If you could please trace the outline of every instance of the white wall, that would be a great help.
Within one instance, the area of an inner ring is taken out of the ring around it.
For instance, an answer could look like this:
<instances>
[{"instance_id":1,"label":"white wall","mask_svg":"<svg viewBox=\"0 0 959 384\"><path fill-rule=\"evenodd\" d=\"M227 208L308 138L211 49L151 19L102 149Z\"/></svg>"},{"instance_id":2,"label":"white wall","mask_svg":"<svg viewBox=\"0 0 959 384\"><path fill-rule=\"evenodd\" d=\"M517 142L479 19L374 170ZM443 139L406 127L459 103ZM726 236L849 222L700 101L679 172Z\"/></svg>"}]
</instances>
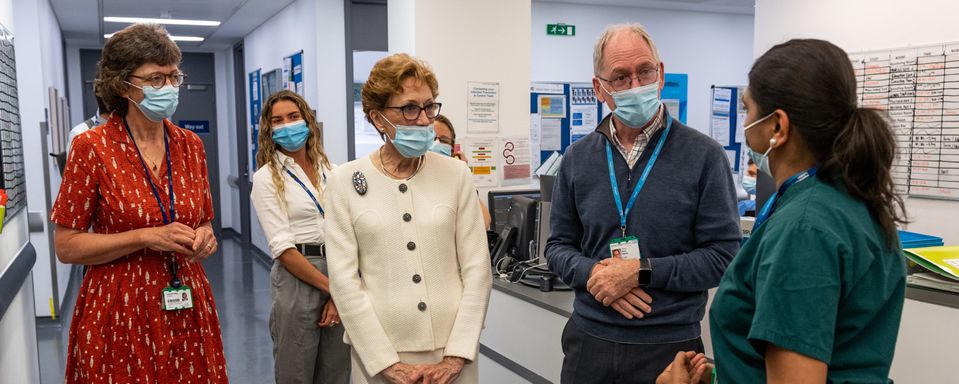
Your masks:
<instances>
[{"instance_id":1,"label":"white wall","mask_svg":"<svg viewBox=\"0 0 959 384\"><path fill-rule=\"evenodd\" d=\"M792 38L818 38L830 41L849 52L902 47L914 45L959 41L959 27L954 16L959 10L959 3L947 0L927 0L920 4L904 6L901 2L890 1L851 0L839 2L824 0L793 1L781 0L757 0L755 24L754 56L757 57L774 45ZM912 223L907 226L908 230L943 237L946 245L959 245L959 225L955 225L954 214L959 211L959 202L909 198L906 207Z\"/></svg>"},{"instance_id":2,"label":"white wall","mask_svg":"<svg viewBox=\"0 0 959 384\"><path fill-rule=\"evenodd\" d=\"M391 53L406 52L426 61L435 72L439 83L439 101L443 103L443 112L458 129L457 136L471 137L466 133L467 83L471 81L499 82L499 135L529 135L530 42L529 38L530 0L453 1L443 0L405 0L389 2L389 49Z\"/></svg>"},{"instance_id":3,"label":"white wall","mask_svg":"<svg viewBox=\"0 0 959 384\"><path fill-rule=\"evenodd\" d=\"M34 309L33 282L32 276L25 281L16 297L0 320L0 355L0 383L39 383L39 364L38 360ZM29 236L27 232L26 212L25 210L16 215L5 219L3 231L0 235L0 274L4 271L17 253L27 243ZM15 39L20 38L14 22L13 0L0 0L0 23L13 33ZM20 74L20 78L26 77Z\"/></svg>"},{"instance_id":4,"label":"white wall","mask_svg":"<svg viewBox=\"0 0 959 384\"><path fill-rule=\"evenodd\" d=\"M959 24L955 23L955 14L959 13L959 4L946 0L928 0L920 4L907 4L886 0L849 0L841 2L825 0L790 1L785 0L756 0L754 56L758 57L772 46L792 38L818 38L831 41L848 52L876 49L893 48L922 44L959 41ZM955 362L951 357L959 346L959 335L946 329L953 327L959 317L959 310L906 300L895 357L890 375L896 382L909 383L937 382L951 376ZM947 245L959 245L959 229L953 217L959 210L959 202L910 198L907 202L908 215L915 221L908 229L943 237Z\"/></svg>"},{"instance_id":5,"label":"white wall","mask_svg":"<svg viewBox=\"0 0 959 384\"><path fill-rule=\"evenodd\" d=\"M50 151L52 145L48 136L41 135L39 123L47 120L45 108L49 108L48 87L56 87L60 96L65 94L62 40L58 22L48 1L34 1L19 1L14 4L13 11L19 26L15 39L18 79L19 104L24 148L39 149L45 140ZM50 301L54 294L51 267L50 235L52 237L52 225L47 222L50 209L46 202L44 193L49 187L52 202L58 192L60 181L59 172L54 161L45 153L36 150L24 152L26 187L28 194L28 211L42 214L45 225L44 232L30 233L30 239L37 251L37 263L34 269L35 308L37 316L51 316ZM68 284L70 267L54 259L57 268L58 302L62 300ZM44 179L43 163L47 159L49 180Z\"/></svg>"},{"instance_id":6,"label":"white wall","mask_svg":"<svg viewBox=\"0 0 959 384\"><path fill-rule=\"evenodd\" d=\"M748 15L665 10L635 7L592 6L533 1L532 6L532 50L531 67L532 81L590 82L593 75L592 57L594 45L607 25L628 22L639 22L646 27L658 48L667 73L684 73L689 75L687 124L703 132L709 131L710 85L746 85L748 71L752 63L753 16ZM546 36L546 25L557 23L576 25L576 36Z\"/></svg>"},{"instance_id":7,"label":"white wall","mask_svg":"<svg viewBox=\"0 0 959 384\"><path fill-rule=\"evenodd\" d=\"M300 50L304 50L304 98L317 112L317 119L324 124L324 147L331 161L338 164L346 162L348 157L346 128L347 92L345 77L345 30L343 0L297 0L258 27L244 38L245 75L259 67L263 72L282 67L283 58ZM251 237L253 244L269 255L269 247L251 205ZM249 106L249 85L247 80L243 92ZM242 123L248 125L248 120Z\"/></svg>"}]
</instances>

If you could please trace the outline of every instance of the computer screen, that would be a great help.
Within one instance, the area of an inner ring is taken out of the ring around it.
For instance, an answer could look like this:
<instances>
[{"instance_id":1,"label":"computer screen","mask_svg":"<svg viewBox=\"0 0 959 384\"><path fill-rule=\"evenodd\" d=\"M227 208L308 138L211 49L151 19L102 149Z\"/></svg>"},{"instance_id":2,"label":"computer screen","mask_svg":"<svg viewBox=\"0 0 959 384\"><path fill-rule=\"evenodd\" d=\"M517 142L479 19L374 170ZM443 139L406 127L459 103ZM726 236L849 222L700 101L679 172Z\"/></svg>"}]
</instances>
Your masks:
<instances>
[{"instance_id":1,"label":"computer screen","mask_svg":"<svg viewBox=\"0 0 959 384\"><path fill-rule=\"evenodd\" d=\"M525 261L538 256L535 249L531 250L531 242L537 241L537 234L536 234L538 215L538 200L522 196L513 195L510 201L510 207L506 224L508 226L516 229L514 258L519 261Z\"/></svg>"},{"instance_id":2,"label":"computer screen","mask_svg":"<svg viewBox=\"0 0 959 384\"><path fill-rule=\"evenodd\" d=\"M492 221L491 222L491 230L496 233L500 233L507 222L509 216L509 212L511 204L511 198L514 196L521 196L530 198L536 200L540 198L540 191L537 189L528 189L526 190L490 191L488 194L488 207Z\"/></svg>"}]
</instances>

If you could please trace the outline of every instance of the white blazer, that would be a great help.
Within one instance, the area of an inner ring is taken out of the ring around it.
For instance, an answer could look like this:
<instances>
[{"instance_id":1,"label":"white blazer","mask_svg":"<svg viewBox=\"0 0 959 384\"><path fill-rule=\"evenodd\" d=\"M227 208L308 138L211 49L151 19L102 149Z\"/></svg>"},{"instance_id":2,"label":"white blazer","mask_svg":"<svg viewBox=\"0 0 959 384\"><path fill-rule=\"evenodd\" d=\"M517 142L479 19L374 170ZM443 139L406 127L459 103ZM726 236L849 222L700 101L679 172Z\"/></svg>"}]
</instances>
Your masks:
<instances>
[{"instance_id":1,"label":"white blazer","mask_svg":"<svg viewBox=\"0 0 959 384\"><path fill-rule=\"evenodd\" d=\"M331 292L346 330L345 341L354 348L368 374L372 377L400 360L397 352L423 352L445 348L445 355L475 360L489 299L492 281L487 239L470 172L462 161L428 152L420 170L410 180L394 180L375 168L370 156L342 165L332 172L327 188L326 241ZM356 173L366 179L366 191L362 195L354 181Z\"/></svg>"}]
</instances>

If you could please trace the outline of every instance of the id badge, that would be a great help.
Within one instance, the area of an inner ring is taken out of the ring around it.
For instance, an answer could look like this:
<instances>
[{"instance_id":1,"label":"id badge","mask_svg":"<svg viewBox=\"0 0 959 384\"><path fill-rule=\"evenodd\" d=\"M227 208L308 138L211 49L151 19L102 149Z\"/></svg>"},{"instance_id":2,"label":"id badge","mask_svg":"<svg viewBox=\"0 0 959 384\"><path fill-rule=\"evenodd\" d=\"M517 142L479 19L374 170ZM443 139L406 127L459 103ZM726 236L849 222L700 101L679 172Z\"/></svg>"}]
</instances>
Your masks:
<instances>
[{"instance_id":1,"label":"id badge","mask_svg":"<svg viewBox=\"0 0 959 384\"><path fill-rule=\"evenodd\" d=\"M628 236L620 238L615 238L609 243L610 257L624 259L641 259L641 255L640 251L638 238L634 236Z\"/></svg>"},{"instance_id":2,"label":"id badge","mask_svg":"<svg viewBox=\"0 0 959 384\"><path fill-rule=\"evenodd\" d=\"M174 288L169 286L163 289L162 294L162 309L169 311L193 308L192 295L191 289L187 285L182 285L178 288Z\"/></svg>"}]
</instances>

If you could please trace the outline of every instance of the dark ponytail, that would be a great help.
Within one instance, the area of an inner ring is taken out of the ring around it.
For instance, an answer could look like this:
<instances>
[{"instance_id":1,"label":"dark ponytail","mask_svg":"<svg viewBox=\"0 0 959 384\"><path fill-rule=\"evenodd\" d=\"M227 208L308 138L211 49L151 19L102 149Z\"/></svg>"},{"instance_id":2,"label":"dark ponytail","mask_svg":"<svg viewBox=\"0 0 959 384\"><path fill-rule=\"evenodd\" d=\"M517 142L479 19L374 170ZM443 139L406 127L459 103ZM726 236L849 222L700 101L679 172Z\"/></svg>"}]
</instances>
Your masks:
<instances>
[{"instance_id":1,"label":"dark ponytail","mask_svg":"<svg viewBox=\"0 0 959 384\"><path fill-rule=\"evenodd\" d=\"M841 185L854 197L864 202L875 220L879 222L890 248L898 244L897 224L906 223L903 199L896 194L891 172L891 167L897 153L895 137L884 111L857 108L856 79L848 55L840 48L826 41L811 39L794 39L771 48L755 62L749 74L749 93L760 108L760 116L781 108L789 117L793 128L822 167L818 177L827 182Z\"/></svg>"},{"instance_id":2,"label":"dark ponytail","mask_svg":"<svg viewBox=\"0 0 959 384\"><path fill-rule=\"evenodd\" d=\"M891 171L896 154L896 144L893 130L881 112L874 109L857 108L851 115L847 122L834 141L831 155L823 164L822 170L824 175L833 175L835 179L842 180L847 191L854 197L863 201L882 228L890 246L896 245L897 233L897 224L906 224L904 203L900 195L896 193Z\"/></svg>"}]
</instances>

